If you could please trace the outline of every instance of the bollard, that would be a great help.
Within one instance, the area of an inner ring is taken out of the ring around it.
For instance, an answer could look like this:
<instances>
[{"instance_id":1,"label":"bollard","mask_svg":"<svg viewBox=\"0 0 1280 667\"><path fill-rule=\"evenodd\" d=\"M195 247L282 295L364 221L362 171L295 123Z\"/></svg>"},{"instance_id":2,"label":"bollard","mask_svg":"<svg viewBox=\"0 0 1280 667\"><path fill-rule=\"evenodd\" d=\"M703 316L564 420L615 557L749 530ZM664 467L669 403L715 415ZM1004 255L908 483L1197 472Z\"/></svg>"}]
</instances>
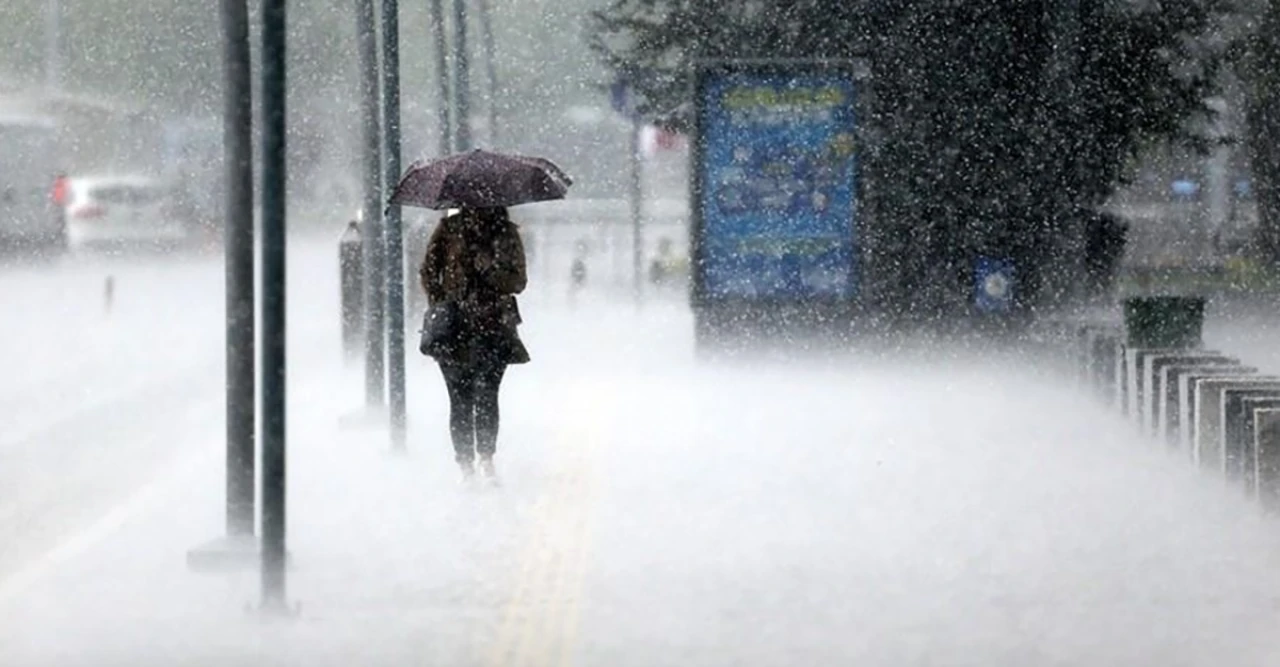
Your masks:
<instances>
[{"instance_id":1,"label":"bollard","mask_svg":"<svg viewBox=\"0 0 1280 667\"><path fill-rule=\"evenodd\" d=\"M112 312L114 303L115 283L114 276L108 275L104 282L104 311L108 314Z\"/></svg>"},{"instance_id":2,"label":"bollard","mask_svg":"<svg viewBox=\"0 0 1280 667\"><path fill-rule=\"evenodd\" d=\"M1123 334L1119 327L1106 324L1095 324L1089 326L1085 335L1084 368L1085 381L1090 390L1097 394L1105 401L1109 402L1113 400L1117 346Z\"/></svg>"},{"instance_id":3,"label":"bollard","mask_svg":"<svg viewBox=\"0 0 1280 667\"><path fill-rule=\"evenodd\" d=\"M1158 439L1172 448L1178 449L1181 444L1181 430L1184 422L1182 402L1186 389L1188 378L1196 376L1229 375L1240 375L1244 368L1237 359L1224 356L1191 357L1183 361L1176 361L1162 366L1155 386L1156 408L1156 434Z\"/></svg>"},{"instance_id":4,"label":"bollard","mask_svg":"<svg viewBox=\"0 0 1280 667\"><path fill-rule=\"evenodd\" d=\"M1253 429L1255 460L1255 477L1257 481L1256 496L1265 511L1272 512L1280 512L1280 409L1256 409L1253 415Z\"/></svg>"},{"instance_id":5,"label":"bollard","mask_svg":"<svg viewBox=\"0 0 1280 667\"><path fill-rule=\"evenodd\" d=\"M1112 381L1111 408L1121 414L1125 414L1127 407L1127 386L1128 382L1126 361L1128 350L1125 341L1125 336L1122 334L1115 337L1113 341L1114 347L1112 354L1114 364L1110 374Z\"/></svg>"},{"instance_id":6,"label":"bollard","mask_svg":"<svg viewBox=\"0 0 1280 667\"><path fill-rule=\"evenodd\" d=\"M1195 393L1198 383L1202 380L1214 378L1250 377L1258 373L1256 368L1230 364L1221 366L1198 368L1185 372L1179 372L1177 379L1177 418L1176 445L1179 450L1186 454L1189 460L1195 461L1193 454L1195 430L1197 426L1196 417L1197 403Z\"/></svg>"},{"instance_id":7,"label":"bollard","mask_svg":"<svg viewBox=\"0 0 1280 667\"><path fill-rule=\"evenodd\" d=\"M1074 373L1074 379L1078 385L1084 387L1088 387L1088 370L1091 364L1091 358L1090 354L1092 325L1073 322L1071 332L1070 351Z\"/></svg>"},{"instance_id":8,"label":"bollard","mask_svg":"<svg viewBox=\"0 0 1280 667\"><path fill-rule=\"evenodd\" d=\"M1159 435L1161 428L1159 420L1162 414L1161 406L1167 399L1168 386L1166 369L1180 364L1203 363L1232 363L1236 361L1216 352L1200 350L1190 350L1172 353L1147 355L1143 358L1142 375L1142 406L1139 421L1145 434L1153 437Z\"/></svg>"},{"instance_id":9,"label":"bollard","mask_svg":"<svg viewBox=\"0 0 1280 667\"><path fill-rule=\"evenodd\" d=\"M1268 389L1280 391L1280 377L1253 375L1231 377L1227 376L1220 377L1202 378L1196 381L1193 393L1194 409L1192 417L1192 450L1193 462L1199 467L1225 474L1227 470L1227 461L1224 443L1224 416L1222 412L1224 393L1232 389Z\"/></svg>"},{"instance_id":10,"label":"bollard","mask_svg":"<svg viewBox=\"0 0 1280 667\"><path fill-rule=\"evenodd\" d=\"M350 221L339 242L339 256L342 342L346 359L350 361L359 356L363 349L364 326L363 255L363 243L358 221Z\"/></svg>"},{"instance_id":11,"label":"bollard","mask_svg":"<svg viewBox=\"0 0 1280 667\"><path fill-rule=\"evenodd\" d=\"M1164 355L1175 354L1185 351L1180 348L1170 349L1136 347L1130 344L1125 351L1125 367L1124 374L1126 383L1125 392L1126 405L1124 414L1135 422L1141 429L1145 415L1145 396L1149 389L1146 385L1145 379L1149 374L1146 364L1147 359L1154 355Z\"/></svg>"},{"instance_id":12,"label":"bollard","mask_svg":"<svg viewBox=\"0 0 1280 667\"><path fill-rule=\"evenodd\" d=\"M1245 438L1249 454L1246 473L1249 495L1256 500L1261 500L1263 487L1266 482L1262 474L1262 468L1271 466L1264 464L1264 457L1268 454L1259 443L1257 436L1260 416L1259 414L1266 411L1280 409L1280 395L1272 394L1258 397L1244 397L1241 402L1241 410L1243 414L1241 437Z\"/></svg>"},{"instance_id":13,"label":"bollard","mask_svg":"<svg viewBox=\"0 0 1280 667\"><path fill-rule=\"evenodd\" d=\"M1222 428L1224 471L1230 480L1242 483L1250 495L1254 495L1254 480L1255 457L1251 418L1253 407L1275 407L1280 398L1280 392L1275 387L1252 389L1230 389L1223 392L1220 404L1223 417Z\"/></svg>"}]
</instances>

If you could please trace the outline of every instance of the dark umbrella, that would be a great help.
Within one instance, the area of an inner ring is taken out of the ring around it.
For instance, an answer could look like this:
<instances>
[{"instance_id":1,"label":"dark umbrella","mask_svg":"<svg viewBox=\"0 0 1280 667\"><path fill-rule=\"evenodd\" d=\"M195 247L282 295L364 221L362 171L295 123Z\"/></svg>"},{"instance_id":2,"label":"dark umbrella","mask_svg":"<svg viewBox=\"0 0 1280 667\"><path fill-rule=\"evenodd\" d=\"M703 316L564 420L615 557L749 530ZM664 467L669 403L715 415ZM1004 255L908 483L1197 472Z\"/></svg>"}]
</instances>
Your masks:
<instances>
[{"instance_id":1,"label":"dark umbrella","mask_svg":"<svg viewBox=\"0 0 1280 667\"><path fill-rule=\"evenodd\" d=\"M465 207L501 207L564 198L572 181L558 166L543 158L495 153L479 149L438 159L418 160L408 168L390 199L390 203L438 210Z\"/></svg>"}]
</instances>

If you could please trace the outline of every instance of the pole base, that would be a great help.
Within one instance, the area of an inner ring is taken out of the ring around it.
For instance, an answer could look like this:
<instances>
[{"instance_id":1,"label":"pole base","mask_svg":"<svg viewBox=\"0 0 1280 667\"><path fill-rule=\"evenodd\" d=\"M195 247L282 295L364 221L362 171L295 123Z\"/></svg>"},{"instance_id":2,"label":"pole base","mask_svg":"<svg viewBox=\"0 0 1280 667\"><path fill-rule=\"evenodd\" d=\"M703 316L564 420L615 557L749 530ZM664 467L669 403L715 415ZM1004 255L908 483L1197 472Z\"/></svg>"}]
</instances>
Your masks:
<instances>
[{"instance_id":1,"label":"pole base","mask_svg":"<svg viewBox=\"0 0 1280 667\"><path fill-rule=\"evenodd\" d=\"M301 602L296 602L291 606L287 601L263 600L255 604L251 603L246 604L244 609L246 614L268 621L281 620L295 620L301 616Z\"/></svg>"},{"instance_id":2,"label":"pole base","mask_svg":"<svg viewBox=\"0 0 1280 667\"><path fill-rule=\"evenodd\" d=\"M365 430L384 429L388 427L390 419L389 409L384 405L377 406L367 406L351 412L343 414L338 417L338 427L343 430Z\"/></svg>"},{"instance_id":3,"label":"pole base","mask_svg":"<svg viewBox=\"0 0 1280 667\"><path fill-rule=\"evenodd\" d=\"M188 569L198 572L235 572L255 570L260 567L262 554L261 543L257 535L229 536L216 539L188 551L187 556ZM286 552L286 564L290 563L290 556Z\"/></svg>"}]
</instances>

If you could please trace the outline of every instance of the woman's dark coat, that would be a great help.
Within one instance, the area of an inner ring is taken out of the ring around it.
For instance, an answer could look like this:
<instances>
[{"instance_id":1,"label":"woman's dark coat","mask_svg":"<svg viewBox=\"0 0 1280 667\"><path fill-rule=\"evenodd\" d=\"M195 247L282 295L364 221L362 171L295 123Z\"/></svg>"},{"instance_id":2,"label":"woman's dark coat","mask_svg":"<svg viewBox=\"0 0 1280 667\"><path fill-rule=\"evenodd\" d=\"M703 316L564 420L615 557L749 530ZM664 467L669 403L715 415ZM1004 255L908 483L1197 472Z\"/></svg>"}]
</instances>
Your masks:
<instances>
[{"instance_id":1,"label":"woman's dark coat","mask_svg":"<svg viewBox=\"0 0 1280 667\"><path fill-rule=\"evenodd\" d=\"M531 358L516 331L521 319L515 296L524 290L527 283L526 260L522 242L516 224L504 219L484 219L472 212L466 211L442 219L430 237L419 273L420 280L430 305L451 302L459 304L463 325L459 341L435 357L442 363L472 364L487 356L505 364L527 363Z\"/></svg>"}]
</instances>

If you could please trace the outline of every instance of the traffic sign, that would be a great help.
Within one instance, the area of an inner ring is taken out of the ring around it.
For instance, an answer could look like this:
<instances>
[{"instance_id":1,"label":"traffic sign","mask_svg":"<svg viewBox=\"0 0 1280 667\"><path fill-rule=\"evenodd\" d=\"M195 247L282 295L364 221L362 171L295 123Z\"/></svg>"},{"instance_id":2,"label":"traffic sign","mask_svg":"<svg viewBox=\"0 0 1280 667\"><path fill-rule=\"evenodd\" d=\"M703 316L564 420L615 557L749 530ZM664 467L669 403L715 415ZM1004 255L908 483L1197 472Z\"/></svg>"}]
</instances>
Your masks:
<instances>
[{"instance_id":1,"label":"traffic sign","mask_svg":"<svg viewBox=\"0 0 1280 667\"><path fill-rule=\"evenodd\" d=\"M1006 259L983 257L978 259L975 269L975 305L981 312L1007 312L1012 305L1015 288L1015 273L1013 263Z\"/></svg>"},{"instance_id":2,"label":"traffic sign","mask_svg":"<svg viewBox=\"0 0 1280 667\"><path fill-rule=\"evenodd\" d=\"M629 120L633 121L638 120L641 103L641 96L629 80L619 77L610 86L610 101L612 109Z\"/></svg>"}]
</instances>

